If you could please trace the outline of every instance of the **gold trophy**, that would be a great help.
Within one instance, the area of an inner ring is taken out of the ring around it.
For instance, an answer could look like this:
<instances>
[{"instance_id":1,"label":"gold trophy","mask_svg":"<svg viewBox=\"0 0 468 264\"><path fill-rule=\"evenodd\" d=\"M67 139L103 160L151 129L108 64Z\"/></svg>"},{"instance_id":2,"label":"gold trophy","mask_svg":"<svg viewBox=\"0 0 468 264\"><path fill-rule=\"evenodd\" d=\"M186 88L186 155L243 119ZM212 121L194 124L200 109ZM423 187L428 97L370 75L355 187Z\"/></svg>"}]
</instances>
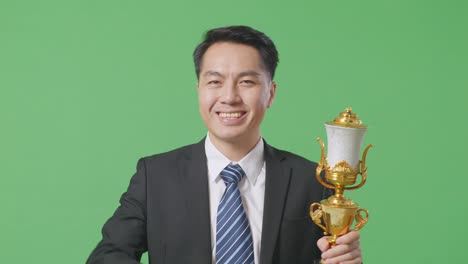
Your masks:
<instances>
[{"instance_id":1,"label":"gold trophy","mask_svg":"<svg viewBox=\"0 0 468 264\"><path fill-rule=\"evenodd\" d=\"M359 156L361 149L362 140L367 129L349 107L342 114L341 112L339 117L335 118L333 122L327 122L325 125L327 133L328 149L328 154L325 158L325 147L323 141L319 138L317 138L321 146L321 157L316 170L316 175L317 179L323 186L335 190L335 194L327 199L323 200L319 203L313 203L310 207L310 215L315 224L324 230L324 235L330 235L328 241L332 247L336 245L337 238L351 231L352 224L356 220L355 226L352 230L359 230L368 222L368 211L343 195L344 190L354 190L363 186L366 181L366 156L369 149L373 145L369 144L365 149L361 161L359 160ZM360 173L361 179L360 184L355 184ZM325 180L322 179L321 171L325 170Z\"/></svg>"}]
</instances>

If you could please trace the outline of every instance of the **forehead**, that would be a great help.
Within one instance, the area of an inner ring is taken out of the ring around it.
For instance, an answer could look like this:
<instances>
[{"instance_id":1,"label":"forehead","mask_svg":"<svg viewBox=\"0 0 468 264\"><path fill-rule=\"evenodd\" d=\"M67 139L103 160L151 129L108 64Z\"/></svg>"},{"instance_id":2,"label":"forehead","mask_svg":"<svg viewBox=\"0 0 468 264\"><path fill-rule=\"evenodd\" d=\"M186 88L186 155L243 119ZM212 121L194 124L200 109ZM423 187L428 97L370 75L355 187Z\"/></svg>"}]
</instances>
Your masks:
<instances>
[{"instance_id":1,"label":"forehead","mask_svg":"<svg viewBox=\"0 0 468 264\"><path fill-rule=\"evenodd\" d=\"M208 48L203 57L201 67L201 73L209 71L226 72L257 71L260 73L264 73L264 67L259 53L256 48L247 45L227 42L220 42L212 45Z\"/></svg>"}]
</instances>

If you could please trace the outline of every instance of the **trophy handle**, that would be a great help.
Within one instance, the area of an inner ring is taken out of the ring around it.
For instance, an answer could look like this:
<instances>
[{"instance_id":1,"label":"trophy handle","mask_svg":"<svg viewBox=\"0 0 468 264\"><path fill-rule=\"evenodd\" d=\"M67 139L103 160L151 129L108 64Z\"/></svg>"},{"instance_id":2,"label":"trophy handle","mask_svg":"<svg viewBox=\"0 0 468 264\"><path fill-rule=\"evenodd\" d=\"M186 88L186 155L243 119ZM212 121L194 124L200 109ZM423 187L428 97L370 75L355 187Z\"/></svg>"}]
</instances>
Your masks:
<instances>
[{"instance_id":1,"label":"trophy handle","mask_svg":"<svg viewBox=\"0 0 468 264\"><path fill-rule=\"evenodd\" d=\"M324 144L321 138L319 136L317 139L321 147L321 157L316 170L316 177L320 184L330 189L336 189L335 186L332 185L325 182L322 178L322 177L321 173L324 168L325 167L326 167L325 148Z\"/></svg>"},{"instance_id":2,"label":"trophy handle","mask_svg":"<svg viewBox=\"0 0 468 264\"><path fill-rule=\"evenodd\" d=\"M369 215L367 210L363 208L361 208L357 210L355 216L356 224L354 229L352 230L356 231L360 230L368 221L368 219ZM364 212L365 216L366 217L361 216L361 212Z\"/></svg>"},{"instance_id":3,"label":"trophy handle","mask_svg":"<svg viewBox=\"0 0 468 264\"><path fill-rule=\"evenodd\" d=\"M343 189L348 190L352 190L357 189L361 187L365 184L367 179L367 175L366 170L367 172L367 167L365 166L367 153L370 148L374 146L371 144L369 144L365 149L363 153L362 160L363 161L359 161L358 167L360 167L359 175L360 173L361 175L361 181L358 185L350 187L346 187Z\"/></svg>"},{"instance_id":4,"label":"trophy handle","mask_svg":"<svg viewBox=\"0 0 468 264\"><path fill-rule=\"evenodd\" d=\"M315 224L321 228L324 232L324 235L328 235L327 229L322 223L322 218L323 214L321 204L316 202L310 205L310 214L311 218ZM316 205L318 209L314 210L314 208Z\"/></svg>"}]
</instances>

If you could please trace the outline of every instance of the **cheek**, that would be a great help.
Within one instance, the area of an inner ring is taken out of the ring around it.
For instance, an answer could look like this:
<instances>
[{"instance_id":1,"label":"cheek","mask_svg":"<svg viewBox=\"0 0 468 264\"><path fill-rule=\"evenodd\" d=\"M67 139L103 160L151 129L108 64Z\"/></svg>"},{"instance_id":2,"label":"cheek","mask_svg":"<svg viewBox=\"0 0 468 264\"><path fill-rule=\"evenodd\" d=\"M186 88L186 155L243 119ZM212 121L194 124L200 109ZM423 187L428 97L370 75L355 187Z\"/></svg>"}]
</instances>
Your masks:
<instances>
[{"instance_id":1,"label":"cheek","mask_svg":"<svg viewBox=\"0 0 468 264\"><path fill-rule=\"evenodd\" d=\"M269 106L270 100L270 94L268 90L264 90L259 97L260 107L265 108L267 108Z\"/></svg>"},{"instance_id":2,"label":"cheek","mask_svg":"<svg viewBox=\"0 0 468 264\"><path fill-rule=\"evenodd\" d=\"M198 97L200 111L206 112L210 110L214 105L216 101L216 96L212 93L203 92L199 92Z\"/></svg>"},{"instance_id":3,"label":"cheek","mask_svg":"<svg viewBox=\"0 0 468 264\"><path fill-rule=\"evenodd\" d=\"M249 105L251 110L255 111L256 115L261 115L262 112L265 112L268 106L268 98L269 97L261 95L263 96L258 96L256 97L251 99L248 104Z\"/></svg>"}]
</instances>

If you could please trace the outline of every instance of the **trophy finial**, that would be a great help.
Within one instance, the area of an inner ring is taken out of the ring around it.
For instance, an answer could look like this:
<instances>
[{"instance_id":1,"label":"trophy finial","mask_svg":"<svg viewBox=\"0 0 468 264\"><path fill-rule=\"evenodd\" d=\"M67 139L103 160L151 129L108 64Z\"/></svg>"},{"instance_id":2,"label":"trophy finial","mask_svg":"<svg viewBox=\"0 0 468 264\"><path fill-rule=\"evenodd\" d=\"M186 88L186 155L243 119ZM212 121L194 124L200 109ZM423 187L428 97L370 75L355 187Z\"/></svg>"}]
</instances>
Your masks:
<instances>
[{"instance_id":1,"label":"trophy finial","mask_svg":"<svg viewBox=\"0 0 468 264\"><path fill-rule=\"evenodd\" d=\"M335 118L333 122L327 122L327 124L350 128L365 128L368 126L363 125L362 121L359 119L357 114L353 113L352 112L352 108L348 106L345 110L345 112L340 113L340 115L336 118Z\"/></svg>"}]
</instances>

